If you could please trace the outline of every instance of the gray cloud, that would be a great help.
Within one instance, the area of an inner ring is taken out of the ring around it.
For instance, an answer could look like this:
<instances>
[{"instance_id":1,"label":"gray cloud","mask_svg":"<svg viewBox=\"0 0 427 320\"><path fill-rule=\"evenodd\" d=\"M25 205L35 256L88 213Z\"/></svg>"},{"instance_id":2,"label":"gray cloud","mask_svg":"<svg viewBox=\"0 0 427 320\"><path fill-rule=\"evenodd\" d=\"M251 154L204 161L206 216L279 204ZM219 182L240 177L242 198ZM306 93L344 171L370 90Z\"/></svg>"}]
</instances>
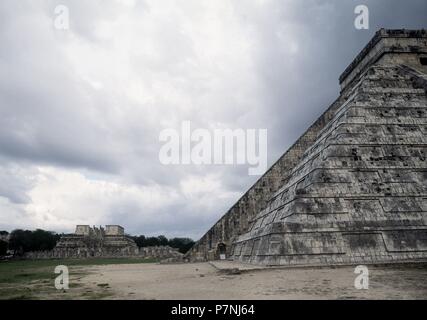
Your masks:
<instances>
[{"instance_id":1,"label":"gray cloud","mask_svg":"<svg viewBox=\"0 0 427 320\"><path fill-rule=\"evenodd\" d=\"M26 193L34 186L34 182L30 177L37 173L35 170L31 169L24 168L20 166L13 165L9 165L0 167L0 181L2 182L0 185L0 197L4 197L14 204L24 204L30 202L31 200Z\"/></svg>"}]
</instances>

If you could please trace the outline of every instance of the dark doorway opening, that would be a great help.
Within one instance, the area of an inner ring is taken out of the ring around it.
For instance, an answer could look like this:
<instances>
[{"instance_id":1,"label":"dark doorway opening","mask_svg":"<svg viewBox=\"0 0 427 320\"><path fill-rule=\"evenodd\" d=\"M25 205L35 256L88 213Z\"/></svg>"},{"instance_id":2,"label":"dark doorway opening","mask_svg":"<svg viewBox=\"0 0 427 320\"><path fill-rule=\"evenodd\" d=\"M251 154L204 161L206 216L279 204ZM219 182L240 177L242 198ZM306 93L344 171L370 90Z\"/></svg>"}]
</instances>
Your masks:
<instances>
[{"instance_id":1,"label":"dark doorway opening","mask_svg":"<svg viewBox=\"0 0 427 320\"><path fill-rule=\"evenodd\" d=\"M217 248L218 252L219 259L221 260L225 260L226 258L226 245L223 243L219 243Z\"/></svg>"}]
</instances>

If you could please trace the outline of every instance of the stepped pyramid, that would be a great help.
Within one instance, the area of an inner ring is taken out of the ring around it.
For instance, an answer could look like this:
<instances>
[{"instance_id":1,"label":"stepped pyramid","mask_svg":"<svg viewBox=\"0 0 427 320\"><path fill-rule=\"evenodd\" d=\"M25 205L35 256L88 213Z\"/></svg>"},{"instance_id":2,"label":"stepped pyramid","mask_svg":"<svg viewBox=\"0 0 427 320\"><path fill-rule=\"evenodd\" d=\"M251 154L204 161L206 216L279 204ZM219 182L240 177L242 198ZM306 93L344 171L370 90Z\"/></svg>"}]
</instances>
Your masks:
<instances>
[{"instance_id":1,"label":"stepped pyramid","mask_svg":"<svg viewBox=\"0 0 427 320\"><path fill-rule=\"evenodd\" d=\"M264 265L333 265L359 263L382 263L427 260L427 39L426 30L390 30L380 29L340 77L341 95L298 140L195 245L186 255L189 260L196 261L223 258Z\"/></svg>"}]
</instances>

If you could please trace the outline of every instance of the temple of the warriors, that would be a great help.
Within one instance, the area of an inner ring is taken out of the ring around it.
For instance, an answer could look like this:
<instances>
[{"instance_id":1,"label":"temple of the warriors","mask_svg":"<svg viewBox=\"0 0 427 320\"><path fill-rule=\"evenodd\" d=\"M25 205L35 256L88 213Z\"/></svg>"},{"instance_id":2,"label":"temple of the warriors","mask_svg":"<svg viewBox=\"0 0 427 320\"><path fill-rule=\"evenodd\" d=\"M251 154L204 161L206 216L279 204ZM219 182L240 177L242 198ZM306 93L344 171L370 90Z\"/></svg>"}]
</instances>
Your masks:
<instances>
[{"instance_id":1,"label":"temple of the warriors","mask_svg":"<svg viewBox=\"0 0 427 320\"><path fill-rule=\"evenodd\" d=\"M145 247L139 248L133 239L124 233L124 228L118 225L106 225L105 228L86 225L77 225L74 233L63 235L57 243L54 249L50 251L45 251L29 252L25 254L25 258L32 259L69 258L89 258L94 257L111 258L128 257L153 258L161 260L180 261L183 255L177 249L166 246L161 246Z\"/></svg>"},{"instance_id":2,"label":"temple of the warriors","mask_svg":"<svg viewBox=\"0 0 427 320\"><path fill-rule=\"evenodd\" d=\"M138 248L134 240L125 234L123 227L116 225L106 225L105 228L101 227L91 227L88 225L77 225L74 234L64 235L58 242L54 250L59 257L90 257L127 256L138 255Z\"/></svg>"},{"instance_id":3,"label":"temple of the warriors","mask_svg":"<svg viewBox=\"0 0 427 320\"><path fill-rule=\"evenodd\" d=\"M193 247L186 256L189 260L197 261L223 258L264 265L323 265L389 263L427 260L427 30L388 30L380 29L339 78L342 93L313 124L281 157Z\"/></svg>"}]
</instances>

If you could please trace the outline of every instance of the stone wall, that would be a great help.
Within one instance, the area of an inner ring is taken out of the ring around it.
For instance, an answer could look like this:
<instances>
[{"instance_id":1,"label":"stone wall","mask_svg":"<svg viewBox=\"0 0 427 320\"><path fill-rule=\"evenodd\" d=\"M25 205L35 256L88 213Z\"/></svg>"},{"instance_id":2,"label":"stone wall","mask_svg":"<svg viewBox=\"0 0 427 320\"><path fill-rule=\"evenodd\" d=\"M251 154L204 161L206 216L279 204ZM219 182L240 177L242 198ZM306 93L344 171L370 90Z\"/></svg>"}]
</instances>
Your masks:
<instances>
[{"instance_id":1,"label":"stone wall","mask_svg":"<svg viewBox=\"0 0 427 320\"><path fill-rule=\"evenodd\" d=\"M120 226L116 225L106 225L105 228L105 234L108 235L124 235L124 228Z\"/></svg>"},{"instance_id":2,"label":"stone wall","mask_svg":"<svg viewBox=\"0 0 427 320\"><path fill-rule=\"evenodd\" d=\"M170 259L174 261L181 261L183 254L178 251L178 249L167 246L153 246L151 247L147 247L137 248L131 251L100 251L93 255L90 254L87 250L79 248L58 249L56 248L50 251L42 251L28 252L24 254L24 258L29 259L62 259L73 258L77 259L92 258L98 257L99 258L150 258L159 260Z\"/></svg>"},{"instance_id":3,"label":"stone wall","mask_svg":"<svg viewBox=\"0 0 427 320\"><path fill-rule=\"evenodd\" d=\"M161 260L168 259L181 260L183 256L183 254L178 251L178 249L170 247L171 246L152 246L150 247L143 247L139 248L139 256L146 258L153 258Z\"/></svg>"}]
</instances>

